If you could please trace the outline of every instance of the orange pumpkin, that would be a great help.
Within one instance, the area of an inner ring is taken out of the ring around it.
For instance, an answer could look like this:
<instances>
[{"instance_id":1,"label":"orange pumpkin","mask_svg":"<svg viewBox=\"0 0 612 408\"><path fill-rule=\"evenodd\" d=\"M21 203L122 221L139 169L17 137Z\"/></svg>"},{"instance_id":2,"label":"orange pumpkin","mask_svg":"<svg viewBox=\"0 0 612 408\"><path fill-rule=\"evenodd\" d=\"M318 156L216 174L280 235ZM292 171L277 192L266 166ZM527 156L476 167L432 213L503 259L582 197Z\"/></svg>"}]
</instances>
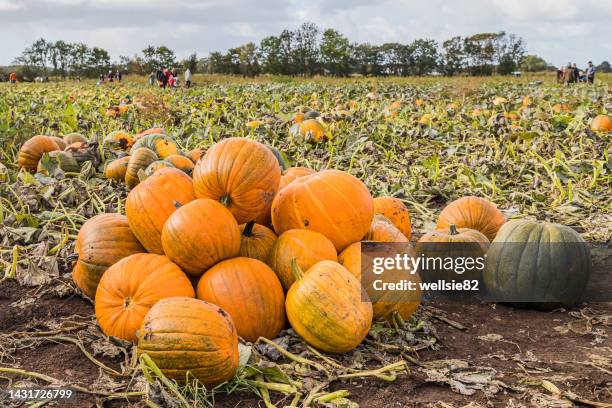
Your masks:
<instances>
[{"instance_id":1,"label":"orange pumpkin","mask_svg":"<svg viewBox=\"0 0 612 408\"><path fill-rule=\"evenodd\" d=\"M192 284L180 268L164 256L152 254L135 254L122 259L112 266L105 272L100 280L95 297L95 314L102 331L108 336L112 336L131 341L136 341L136 332L141 325L146 314L153 305L161 299L178 296L194 298L195 294Z\"/></svg>"},{"instance_id":2,"label":"orange pumpkin","mask_svg":"<svg viewBox=\"0 0 612 408\"><path fill-rule=\"evenodd\" d=\"M142 147L148 148L155 152L160 159L165 159L169 156L179 154L179 150L175 141L165 134L148 134L135 141L131 149L131 155L138 149Z\"/></svg>"},{"instance_id":3,"label":"orange pumpkin","mask_svg":"<svg viewBox=\"0 0 612 408\"><path fill-rule=\"evenodd\" d=\"M125 182L129 189L133 188L140 183L141 179L144 175L144 172L150 164L158 160L158 157L155 152L145 147L142 147L132 151L128 164L125 176Z\"/></svg>"},{"instance_id":4,"label":"orange pumpkin","mask_svg":"<svg viewBox=\"0 0 612 408\"><path fill-rule=\"evenodd\" d=\"M255 259L243 257L238 257L220 262L211 268L201 277L197 287L197 294L198 298L217 305L229 313L236 327L239 336L250 342L254 342L260 337L274 339L281 331L285 323L285 299L282 287L275 273L264 263Z\"/></svg>"},{"instance_id":5,"label":"orange pumpkin","mask_svg":"<svg viewBox=\"0 0 612 408\"><path fill-rule=\"evenodd\" d=\"M186 272L195 277L199 276L212 266L222 260L237 256L240 249L240 232L238 224L230 212L218 202L210 199L196 199L181 207L170 216L164 225L161 238L164 251L166 255Z\"/></svg>"},{"instance_id":6,"label":"orange pumpkin","mask_svg":"<svg viewBox=\"0 0 612 408\"><path fill-rule=\"evenodd\" d=\"M291 183L278 193L272 205L272 220L275 231L280 234L291 229L306 229L321 233L331 240L338 252L342 250L352 243L361 239L369 230L373 217L373 200L365 185L355 177L345 172L334 170L326 170L311 175L299 178Z\"/></svg>"},{"instance_id":7,"label":"orange pumpkin","mask_svg":"<svg viewBox=\"0 0 612 408\"><path fill-rule=\"evenodd\" d=\"M257 259L261 261L266 262L277 238L276 234L270 229L252 221L248 223L240 225L241 235L241 240L239 256Z\"/></svg>"},{"instance_id":8,"label":"orange pumpkin","mask_svg":"<svg viewBox=\"0 0 612 408\"><path fill-rule=\"evenodd\" d=\"M129 161L131 156L125 156L106 163L104 169L104 176L108 179L116 181L124 181Z\"/></svg>"},{"instance_id":9,"label":"orange pumpkin","mask_svg":"<svg viewBox=\"0 0 612 408\"><path fill-rule=\"evenodd\" d=\"M296 179L309 175L316 173L317 172L313 170L305 167L292 167L283 172L281 177L279 187L279 191Z\"/></svg>"},{"instance_id":10,"label":"orange pumpkin","mask_svg":"<svg viewBox=\"0 0 612 408\"><path fill-rule=\"evenodd\" d=\"M612 118L609 116L601 114L592 119L591 125L591 129L594 131L607 132L612 132Z\"/></svg>"},{"instance_id":11,"label":"orange pumpkin","mask_svg":"<svg viewBox=\"0 0 612 408\"><path fill-rule=\"evenodd\" d=\"M346 353L358 346L368 333L371 326L373 314L372 305L367 300L367 296L362 292L360 282L347 271L342 265L332 261L320 261L303 273L294 261L293 263L296 280L287 293L286 302L286 311L289 322L297 334L309 344L322 351L332 353Z\"/></svg>"},{"instance_id":12,"label":"orange pumpkin","mask_svg":"<svg viewBox=\"0 0 612 408\"><path fill-rule=\"evenodd\" d=\"M280 179L280 170L277 159L271 151L261 143L244 138L234 138L226 139L216 144L209 149L203 159L196 164L193 174L195 193L200 198L208 198L219 201L229 209L239 223L244 223L256 219L270 209L271 203L278 190Z\"/></svg>"},{"instance_id":13,"label":"orange pumpkin","mask_svg":"<svg viewBox=\"0 0 612 408\"><path fill-rule=\"evenodd\" d=\"M238 339L235 327L230 316L222 309L215 305L196 299L184 297L175 297L161 300L152 307L145 317L140 328L137 348L139 356L144 354L148 355L165 376L183 383L189 374L209 389L233 378L238 368L239 362Z\"/></svg>"},{"instance_id":14,"label":"orange pumpkin","mask_svg":"<svg viewBox=\"0 0 612 408\"><path fill-rule=\"evenodd\" d=\"M46 153L57 150L61 150L56 141L50 137L42 135L37 135L26 141L20 148L18 156L18 166L30 172L35 172L39 161L43 154Z\"/></svg>"},{"instance_id":15,"label":"orange pumpkin","mask_svg":"<svg viewBox=\"0 0 612 408\"><path fill-rule=\"evenodd\" d=\"M168 156L165 160L173 165L177 168L190 175L194 167L194 162L189 158L185 156L176 154L174 155Z\"/></svg>"},{"instance_id":16,"label":"orange pumpkin","mask_svg":"<svg viewBox=\"0 0 612 408\"><path fill-rule=\"evenodd\" d=\"M369 231L363 238L363 240L379 242L409 242L409 239L404 236L398 228L387 218L381 215L376 215L373 220Z\"/></svg>"},{"instance_id":17,"label":"orange pumpkin","mask_svg":"<svg viewBox=\"0 0 612 408\"><path fill-rule=\"evenodd\" d=\"M412 232L410 215L408 209L400 199L389 196L383 196L381 197L377 197L373 199L374 209L374 214L379 214L385 217L395 225L408 240L410 240Z\"/></svg>"},{"instance_id":18,"label":"orange pumpkin","mask_svg":"<svg viewBox=\"0 0 612 408\"><path fill-rule=\"evenodd\" d=\"M164 135L166 134L165 129L158 127L155 127L148 129L136 134L133 139L133 142L136 142L145 136L149 135L150 134L160 134Z\"/></svg>"},{"instance_id":19,"label":"orange pumpkin","mask_svg":"<svg viewBox=\"0 0 612 408\"><path fill-rule=\"evenodd\" d=\"M81 134L79 133L69 133L71 134L67 134L62 137L64 144L67 146L71 145L75 143L82 143L87 144L88 142L87 138Z\"/></svg>"},{"instance_id":20,"label":"orange pumpkin","mask_svg":"<svg viewBox=\"0 0 612 408\"><path fill-rule=\"evenodd\" d=\"M126 217L118 213L98 214L85 222L79 231L75 245L75 252L79 257L74 266L72 276L75 283L89 298L94 299L99 281L103 273L111 266L120 260L132 254L145 252L145 250L130 229Z\"/></svg>"},{"instance_id":21,"label":"orange pumpkin","mask_svg":"<svg viewBox=\"0 0 612 408\"><path fill-rule=\"evenodd\" d=\"M306 270L316 263L323 260L337 261L337 252L332 242L323 235L313 231L297 229L287 231L280 235L274 243L267 261L268 265L272 268L280 280L285 291L288 291L295 280L291 264L293 260L297 260L297 264L302 270Z\"/></svg>"},{"instance_id":22,"label":"orange pumpkin","mask_svg":"<svg viewBox=\"0 0 612 408\"><path fill-rule=\"evenodd\" d=\"M186 153L186 156L191 159L193 163L197 163L204 155L206 151L205 149L199 148L195 148Z\"/></svg>"},{"instance_id":23,"label":"orange pumpkin","mask_svg":"<svg viewBox=\"0 0 612 408\"><path fill-rule=\"evenodd\" d=\"M440 214L437 224L437 229L442 230L448 230L453 223L458 228L469 228L477 230L481 232L490 240L494 239L499 229L505 222L505 217L497 208L494 204L484 199L473 196L466 196L452 202L446 206Z\"/></svg>"},{"instance_id":24,"label":"orange pumpkin","mask_svg":"<svg viewBox=\"0 0 612 408\"><path fill-rule=\"evenodd\" d=\"M300 122L298 126L299 135L306 141L315 142L321 142L325 137L325 130L323 126L320 122L315 119L307 119Z\"/></svg>"},{"instance_id":25,"label":"orange pumpkin","mask_svg":"<svg viewBox=\"0 0 612 408\"><path fill-rule=\"evenodd\" d=\"M164 254L161 239L161 234L164 224L170 215L176 210L177 206L183 205L195 199L191 178L180 170L173 168L164 168L149 177L130 192L127 197L125 206L127 218L131 229L142 244L151 253Z\"/></svg>"},{"instance_id":26,"label":"orange pumpkin","mask_svg":"<svg viewBox=\"0 0 612 408\"><path fill-rule=\"evenodd\" d=\"M173 164L165 160L156 160L147 166L145 170L144 169L144 174L145 178L147 178L159 170L163 168L174 168Z\"/></svg>"},{"instance_id":27,"label":"orange pumpkin","mask_svg":"<svg viewBox=\"0 0 612 408\"><path fill-rule=\"evenodd\" d=\"M114 149L118 149L126 151L131 148L134 140L132 136L128 133L124 131L119 130L109 133L104 139L103 144L110 147Z\"/></svg>"}]
</instances>

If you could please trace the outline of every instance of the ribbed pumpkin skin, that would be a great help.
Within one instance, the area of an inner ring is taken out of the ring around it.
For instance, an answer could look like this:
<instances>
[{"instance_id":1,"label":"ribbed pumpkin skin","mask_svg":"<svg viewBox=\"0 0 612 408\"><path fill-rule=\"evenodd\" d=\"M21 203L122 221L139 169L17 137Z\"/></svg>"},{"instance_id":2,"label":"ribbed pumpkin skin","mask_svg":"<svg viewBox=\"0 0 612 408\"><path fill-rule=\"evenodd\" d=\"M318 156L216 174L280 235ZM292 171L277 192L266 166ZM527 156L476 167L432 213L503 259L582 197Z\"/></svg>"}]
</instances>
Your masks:
<instances>
[{"instance_id":1,"label":"ribbed pumpkin skin","mask_svg":"<svg viewBox=\"0 0 612 408\"><path fill-rule=\"evenodd\" d=\"M291 265L292 260L296 259L298 266L303 270L307 270L316 263L324 260L337 261L337 253L332 242L323 235L319 233L312 231L300 229L295 229L287 231L280 235L274 243L267 261L268 265L272 268L280 280L285 291L288 291L291 286L295 281Z\"/></svg>"},{"instance_id":2,"label":"ribbed pumpkin skin","mask_svg":"<svg viewBox=\"0 0 612 408\"><path fill-rule=\"evenodd\" d=\"M125 184L131 189L138 185L140 181L138 174L139 170L144 170L152 163L158 160L158 156L151 150L145 147L141 147L132 151L125 175Z\"/></svg>"},{"instance_id":3,"label":"ribbed pumpkin skin","mask_svg":"<svg viewBox=\"0 0 612 408\"><path fill-rule=\"evenodd\" d=\"M409 240L390 220L385 217L380 215L376 215L373 220L369 231L363 238L363 240L378 242L409 242Z\"/></svg>"},{"instance_id":4,"label":"ribbed pumpkin skin","mask_svg":"<svg viewBox=\"0 0 612 408\"><path fill-rule=\"evenodd\" d=\"M104 175L107 179L111 179L117 181L124 181L129 161L131 156L125 156L120 158L119 158L105 164Z\"/></svg>"},{"instance_id":5,"label":"ribbed pumpkin skin","mask_svg":"<svg viewBox=\"0 0 612 408\"><path fill-rule=\"evenodd\" d=\"M103 145L122 150L127 150L131 148L133 143L133 137L125 131L113 131L107 135L104 139Z\"/></svg>"},{"instance_id":6,"label":"ribbed pumpkin skin","mask_svg":"<svg viewBox=\"0 0 612 408\"><path fill-rule=\"evenodd\" d=\"M120 260L132 254L145 252L145 250L130 229L126 217L120 214L109 213L97 215L85 222L79 231L75 245L75 252L79 257L73 270L73 279L77 286L90 298L94 299L99 281L103 273L111 266Z\"/></svg>"},{"instance_id":7,"label":"ribbed pumpkin skin","mask_svg":"<svg viewBox=\"0 0 612 408\"><path fill-rule=\"evenodd\" d=\"M18 154L18 166L31 172L35 172L39 161L43 154L49 152L57 150L61 150L57 143L50 137L42 135L36 135L25 142L21 147Z\"/></svg>"},{"instance_id":8,"label":"ribbed pumpkin skin","mask_svg":"<svg viewBox=\"0 0 612 408\"><path fill-rule=\"evenodd\" d=\"M193 163L197 163L204 155L206 153L205 149L199 148L195 148L186 153L186 155Z\"/></svg>"},{"instance_id":9,"label":"ribbed pumpkin skin","mask_svg":"<svg viewBox=\"0 0 612 408\"><path fill-rule=\"evenodd\" d=\"M195 297L193 286L187 277L179 267L164 256L152 254L135 254L122 259L112 266L105 272L100 280L95 297L95 314L102 331L108 336L112 336L131 341L136 341L136 333L149 309L159 300L170 297Z\"/></svg>"},{"instance_id":10,"label":"ribbed pumpkin skin","mask_svg":"<svg viewBox=\"0 0 612 408\"><path fill-rule=\"evenodd\" d=\"M591 129L595 131L608 132L612 132L612 118L606 115L598 115L592 120L591 125Z\"/></svg>"},{"instance_id":11,"label":"ribbed pumpkin skin","mask_svg":"<svg viewBox=\"0 0 612 408\"><path fill-rule=\"evenodd\" d=\"M561 307L570 307L579 302L584 294L591 271L591 260L589 248L580 235L569 227L557 224L524 220L511 220L502 227L487 253L483 277L486 288L493 297L507 299L542 299L542 302L520 303L515 305L531 307L542 310L549 310Z\"/></svg>"},{"instance_id":12,"label":"ribbed pumpkin skin","mask_svg":"<svg viewBox=\"0 0 612 408\"><path fill-rule=\"evenodd\" d=\"M293 181L299 178L310 175L316 173L316 171L305 167L291 167L285 171L282 175L280 180L279 191L281 190Z\"/></svg>"},{"instance_id":13,"label":"ribbed pumpkin skin","mask_svg":"<svg viewBox=\"0 0 612 408\"><path fill-rule=\"evenodd\" d=\"M382 215L392 222L402 233L409 241L412 233L410 215L408 209L400 199L388 196L383 196L381 197L377 197L373 199L374 209L374 213Z\"/></svg>"},{"instance_id":14,"label":"ribbed pumpkin skin","mask_svg":"<svg viewBox=\"0 0 612 408\"><path fill-rule=\"evenodd\" d=\"M239 363L238 340L236 330L230 316L222 309L215 305L196 299L175 297L162 300L154 305L144 319L139 331L138 348L138 355L147 354L166 376L183 383L189 372L209 389L234 377Z\"/></svg>"},{"instance_id":15,"label":"ribbed pumpkin skin","mask_svg":"<svg viewBox=\"0 0 612 408\"><path fill-rule=\"evenodd\" d=\"M184 205L195 199L191 178L180 170L172 168L166 168L158 171L128 193L125 206L127 218L131 229L148 252L159 254L164 254L161 239L161 233L164 225L169 216L177 209L176 205Z\"/></svg>"},{"instance_id":16,"label":"ribbed pumpkin skin","mask_svg":"<svg viewBox=\"0 0 612 408\"><path fill-rule=\"evenodd\" d=\"M255 259L243 257L239 257L222 261L211 268L201 277L197 287L197 297L201 299L219 306L231 315L239 336L250 342L254 342L260 337L274 339L281 331L285 323L285 298L281 284L274 272L264 263Z\"/></svg>"},{"instance_id":17,"label":"ribbed pumpkin skin","mask_svg":"<svg viewBox=\"0 0 612 408\"><path fill-rule=\"evenodd\" d=\"M373 292L371 298L373 309L373 315L375 319L380 318L391 319L394 312L398 312L403 319L408 319L418 308L421 302L421 290L412 292L407 291L403 292L396 291L385 293L379 291ZM371 287L372 283L371 278L366 281L362 281L361 266L361 242L357 242L352 244L338 255L338 261L342 265L358 280L363 288ZM392 275L394 271L387 271L384 276L386 276L385 281L394 281L392 278L396 277L413 281L418 285L421 280L418 274L412 274L400 272L400 275ZM411 246L407 246L410 255L414 256L415 254ZM381 276L371 276L375 279L379 279ZM393 253L389 253L390 257L395 255Z\"/></svg>"},{"instance_id":18,"label":"ribbed pumpkin skin","mask_svg":"<svg viewBox=\"0 0 612 408\"><path fill-rule=\"evenodd\" d=\"M149 134L142 137L137 140L132 147L131 154L133 154L139 148L146 147L155 152L158 157L163 160L172 155L179 154L179 150L177 145L171 138L164 134L158 133L154 134Z\"/></svg>"},{"instance_id":19,"label":"ribbed pumpkin skin","mask_svg":"<svg viewBox=\"0 0 612 408\"><path fill-rule=\"evenodd\" d=\"M148 165L146 169L145 170L145 175L148 177L155 173L157 171L163 168L174 168L175 166L171 163L165 160L157 160Z\"/></svg>"},{"instance_id":20,"label":"ribbed pumpkin skin","mask_svg":"<svg viewBox=\"0 0 612 408\"><path fill-rule=\"evenodd\" d=\"M279 234L291 229L306 229L321 233L331 240L337 251L341 251L352 243L360 240L369 230L373 217L373 200L365 185L359 180L346 172L335 170L326 170L311 175L299 178L280 191L274 200L272 207L272 220L275 231Z\"/></svg>"},{"instance_id":21,"label":"ribbed pumpkin skin","mask_svg":"<svg viewBox=\"0 0 612 408\"><path fill-rule=\"evenodd\" d=\"M189 158L182 155L176 154L174 155L168 156L165 160L171 163L177 168L190 175L193 169L194 169L194 165L193 161Z\"/></svg>"},{"instance_id":22,"label":"ribbed pumpkin skin","mask_svg":"<svg viewBox=\"0 0 612 408\"><path fill-rule=\"evenodd\" d=\"M317 263L304 273L303 277L292 285L287 294L286 301L286 311L289 322L298 335L309 344L322 351L332 353L343 353L351 351L360 344L367 334L371 326L373 314L371 303L363 301L360 282L354 277L341 265L332 261L322 261Z\"/></svg>"},{"instance_id":23,"label":"ribbed pumpkin skin","mask_svg":"<svg viewBox=\"0 0 612 408\"><path fill-rule=\"evenodd\" d=\"M230 212L223 205L216 201L208 199L197 199L181 207L170 216L164 225L162 232L162 245L165 253L171 260L179 265L184 271L193 276L198 277L208 269L220 261L237 256L240 249L240 232L238 224Z\"/></svg>"},{"instance_id":24,"label":"ribbed pumpkin skin","mask_svg":"<svg viewBox=\"0 0 612 408\"><path fill-rule=\"evenodd\" d=\"M243 138L233 138L226 139L212 146L196 165L193 173L195 194L200 198L208 198L222 202L231 212L239 224L254 220L269 211L272 201L278 190L280 179L280 169L277 160L272 152L261 143Z\"/></svg>"},{"instance_id":25,"label":"ribbed pumpkin skin","mask_svg":"<svg viewBox=\"0 0 612 408\"><path fill-rule=\"evenodd\" d=\"M249 223L240 225L241 237L241 242L239 256L257 259L263 262L267 261L273 246L277 238L276 234L270 229L262 225Z\"/></svg>"},{"instance_id":26,"label":"ribbed pumpkin skin","mask_svg":"<svg viewBox=\"0 0 612 408\"><path fill-rule=\"evenodd\" d=\"M484 199L473 196L466 196L452 202L445 207L440 214L437 224L437 229L442 230L448 230L453 223L458 228L468 228L477 230L481 232L490 240L494 239L499 229L505 222L505 218L495 205Z\"/></svg>"}]
</instances>

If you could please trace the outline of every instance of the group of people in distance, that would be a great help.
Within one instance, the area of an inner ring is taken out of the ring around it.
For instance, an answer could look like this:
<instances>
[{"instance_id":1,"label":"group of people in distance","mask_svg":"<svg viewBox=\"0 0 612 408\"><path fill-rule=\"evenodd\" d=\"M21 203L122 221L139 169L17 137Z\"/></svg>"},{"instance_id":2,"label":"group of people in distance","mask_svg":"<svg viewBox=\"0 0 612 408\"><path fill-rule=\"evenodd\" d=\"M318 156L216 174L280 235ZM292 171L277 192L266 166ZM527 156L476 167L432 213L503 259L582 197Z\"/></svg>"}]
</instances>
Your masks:
<instances>
[{"instance_id":1,"label":"group of people in distance","mask_svg":"<svg viewBox=\"0 0 612 408\"><path fill-rule=\"evenodd\" d=\"M106 78L109 82L114 82L116 79L118 83L122 81L122 72L118 69L115 73L113 70L109 70L108 74L107 75L101 74L99 76L98 85L100 85L104 83Z\"/></svg>"},{"instance_id":2,"label":"group of people in distance","mask_svg":"<svg viewBox=\"0 0 612 408\"><path fill-rule=\"evenodd\" d=\"M592 62L593 61L589 61L585 70L582 70L578 68L576 63L569 63L565 66L561 66L557 71L557 82L562 84L577 83L581 82L586 83L593 84L594 80L595 72L595 68Z\"/></svg>"},{"instance_id":3,"label":"group of people in distance","mask_svg":"<svg viewBox=\"0 0 612 408\"><path fill-rule=\"evenodd\" d=\"M154 85L156 82L160 88L178 88L180 85L180 80L178 71L176 67L175 67L170 70L166 68L157 70L149 75L149 81L150 85ZM192 83L192 74L189 68L187 68L184 73L184 77L185 83L186 88L190 88Z\"/></svg>"}]
</instances>

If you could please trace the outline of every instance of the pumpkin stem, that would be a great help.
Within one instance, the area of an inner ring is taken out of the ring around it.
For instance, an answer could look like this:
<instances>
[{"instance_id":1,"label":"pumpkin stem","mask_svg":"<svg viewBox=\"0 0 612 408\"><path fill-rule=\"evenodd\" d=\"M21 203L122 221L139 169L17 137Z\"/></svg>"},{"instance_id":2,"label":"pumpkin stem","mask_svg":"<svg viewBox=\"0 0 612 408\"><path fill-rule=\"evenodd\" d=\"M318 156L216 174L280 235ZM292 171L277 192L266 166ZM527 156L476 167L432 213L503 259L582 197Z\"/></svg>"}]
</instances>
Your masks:
<instances>
[{"instance_id":1,"label":"pumpkin stem","mask_svg":"<svg viewBox=\"0 0 612 408\"><path fill-rule=\"evenodd\" d=\"M449 230L449 234L452 235L457 235L459 234L455 224L451 224Z\"/></svg>"},{"instance_id":2,"label":"pumpkin stem","mask_svg":"<svg viewBox=\"0 0 612 408\"><path fill-rule=\"evenodd\" d=\"M231 200L229 195L224 195L220 197L220 201L225 207L229 207L231 203Z\"/></svg>"},{"instance_id":3,"label":"pumpkin stem","mask_svg":"<svg viewBox=\"0 0 612 408\"><path fill-rule=\"evenodd\" d=\"M174 207L177 209L181 208L182 206L182 204L176 200L174 200L173 203Z\"/></svg>"},{"instance_id":4,"label":"pumpkin stem","mask_svg":"<svg viewBox=\"0 0 612 408\"><path fill-rule=\"evenodd\" d=\"M291 263L291 268L296 282L302 279L303 277L303 272L299 266L296 258L292 258Z\"/></svg>"},{"instance_id":5,"label":"pumpkin stem","mask_svg":"<svg viewBox=\"0 0 612 408\"><path fill-rule=\"evenodd\" d=\"M248 237L252 236L253 229L255 224L255 221L251 221L247 223L246 223L245 227L243 231L243 236Z\"/></svg>"}]
</instances>

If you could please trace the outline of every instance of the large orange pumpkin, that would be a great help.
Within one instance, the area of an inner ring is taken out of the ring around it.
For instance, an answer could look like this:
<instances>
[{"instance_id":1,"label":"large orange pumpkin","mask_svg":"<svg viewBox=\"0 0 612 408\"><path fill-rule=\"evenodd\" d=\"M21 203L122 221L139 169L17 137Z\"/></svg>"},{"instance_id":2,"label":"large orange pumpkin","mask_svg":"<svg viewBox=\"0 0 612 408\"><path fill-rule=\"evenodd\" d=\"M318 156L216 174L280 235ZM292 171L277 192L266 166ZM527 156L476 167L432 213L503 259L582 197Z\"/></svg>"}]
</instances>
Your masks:
<instances>
[{"instance_id":1,"label":"large orange pumpkin","mask_svg":"<svg viewBox=\"0 0 612 408\"><path fill-rule=\"evenodd\" d=\"M218 202L210 199L196 199L181 207L168 218L163 228L161 238L164 251L168 257L190 275L197 277L219 261L237 256L239 252L241 243L239 226L229 210Z\"/></svg>"},{"instance_id":2,"label":"large orange pumpkin","mask_svg":"<svg viewBox=\"0 0 612 408\"><path fill-rule=\"evenodd\" d=\"M591 125L591 129L595 131L608 132L612 132L612 118L609 116L601 114L592 119Z\"/></svg>"},{"instance_id":3,"label":"large orange pumpkin","mask_svg":"<svg viewBox=\"0 0 612 408\"><path fill-rule=\"evenodd\" d=\"M158 160L158 157L155 152L145 147L140 147L140 148L133 150L128 163L125 176L125 182L129 189L133 188L140 183L141 176L140 171L141 169L143 173L150 164Z\"/></svg>"},{"instance_id":4,"label":"large orange pumpkin","mask_svg":"<svg viewBox=\"0 0 612 408\"><path fill-rule=\"evenodd\" d=\"M261 336L272 340L279 334L285 323L285 298L281 284L274 272L264 263L255 259L243 257L238 257L220 262L211 268L201 277L197 287L197 297L220 307L229 313L236 327L239 336L250 342L254 342Z\"/></svg>"},{"instance_id":5,"label":"large orange pumpkin","mask_svg":"<svg viewBox=\"0 0 612 408\"><path fill-rule=\"evenodd\" d=\"M287 293L286 302L286 310L288 319L294 331L309 344L322 351L332 353L344 353L352 350L360 344L367 334L371 326L373 313L371 303L367 301L367 295L362 292L360 282L339 263L331 261L319 261L303 274L295 262L293 263L296 280Z\"/></svg>"},{"instance_id":6,"label":"large orange pumpkin","mask_svg":"<svg viewBox=\"0 0 612 408\"><path fill-rule=\"evenodd\" d=\"M31 172L35 172L39 161L43 154L46 153L57 150L61 150L60 147L55 140L48 136L41 135L37 135L26 141L21 147L18 154L18 166Z\"/></svg>"},{"instance_id":7,"label":"large orange pumpkin","mask_svg":"<svg viewBox=\"0 0 612 408\"><path fill-rule=\"evenodd\" d=\"M337 261L337 253L333 243L322 234L312 231L300 229L294 229L287 231L280 235L274 243L269 256L267 262L277 275L286 291L291 287L295 280L291 264L293 260L297 260L297 265L303 270L307 270L316 263L323 260Z\"/></svg>"},{"instance_id":8,"label":"large orange pumpkin","mask_svg":"<svg viewBox=\"0 0 612 408\"><path fill-rule=\"evenodd\" d=\"M370 229L363 239L363 240L379 242L409 242L409 239L387 218L381 215L376 215L373 220Z\"/></svg>"},{"instance_id":9,"label":"large orange pumpkin","mask_svg":"<svg viewBox=\"0 0 612 408\"><path fill-rule=\"evenodd\" d=\"M119 181L124 181L130 158L130 156L125 156L120 158L119 158L105 164L104 171L104 176L108 179Z\"/></svg>"},{"instance_id":10,"label":"large orange pumpkin","mask_svg":"<svg viewBox=\"0 0 612 408\"><path fill-rule=\"evenodd\" d=\"M239 223L244 223L256 219L270 209L271 203L278 190L280 179L280 170L277 159L271 151L261 143L244 138L233 137L224 140L211 147L196 165L193 173L195 194L200 198L208 198L219 201L229 209Z\"/></svg>"},{"instance_id":11,"label":"large orange pumpkin","mask_svg":"<svg viewBox=\"0 0 612 408\"><path fill-rule=\"evenodd\" d=\"M440 214L437 224L437 229L442 230L448 230L453 223L457 228L469 228L477 230L481 232L490 240L494 239L499 229L505 222L505 217L497 208L494 204L484 199L473 196L466 196L452 202L445 207Z\"/></svg>"},{"instance_id":12,"label":"large orange pumpkin","mask_svg":"<svg viewBox=\"0 0 612 408\"><path fill-rule=\"evenodd\" d=\"M140 328L137 348L139 355L147 354L166 376L180 382L184 382L189 373L210 389L219 384L232 379L237 371L239 363L238 340L237 333L231 318L225 311L217 306L201 300L183 297L174 297L161 300L152 307L145 317Z\"/></svg>"},{"instance_id":13,"label":"large orange pumpkin","mask_svg":"<svg viewBox=\"0 0 612 408\"><path fill-rule=\"evenodd\" d=\"M326 170L311 175L299 178L291 183L278 193L272 205L272 220L275 231L279 234L291 229L307 229L321 233L331 240L338 252L342 250L352 243L360 240L369 230L373 217L373 200L365 185L355 177L345 172L336 170Z\"/></svg>"},{"instance_id":14,"label":"large orange pumpkin","mask_svg":"<svg viewBox=\"0 0 612 408\"><path fill-rule=\"evenodd\" d=\"M375 214L379 214L385 217L393 223L409 241L412 233L410 215L408 209L400 199L389 196L383 196L381 197L377 197L373 199Z\"/></svg>"},{"instance_id":15,"label":"large orange pumpkin","mask_svg":"<svg viewBox=\"0 0 612 408\"><path fill-rule=\"evenodd\" d=\"M94 299L97 287L102 274L111 266L120 260L132 254L145 252L145 250L130 229L126 217L120 214L110 213L97 215L85 222L79 231L75 245L75 252L79 257L74 266L72 277L77 286L90 298Z\"/></svg>"},{"instance_id":16,"label":"large orange pumpkin","mask_svg":"<svg viewBox=\"0 0 612 408\"><path fill-rule=\"evenodd\" d=\"M183 205L195 199L191 178L183 172L174 168L164 168L149 177L130 192L127 197L125 206L127 217L130 227L138 239L149 252L160 254L164 254L161 239L162 228L169 216L176 210L177 206Z\"/></svg>"},{"instance_id":17,"label":"large orange pumpkin","mask_svg":"<svg viewBox=\"0 0 612 408\"><path fill-rule=\"evenodd\" d=\"M303 167L292 167L283 172L281 177L279 187L279 191L296 179L316 173L316 171L309 168Z\"/></svg>"},{"instance_id":18,"label":"large orange pumpkin","mask_svg":"<svg viewBox=\"0 0 612 408\"><path fill-rule=\"evenodd\" d=\"M191 282L179 267L164 256L152 254L135 254L122 259L112 266L105 272L100 280L95 297L95 314L102 331L108 336L112 336L131 341L136 341L136 333L149 309L157 302L162 299L175 296L194 297L195 293Z\"/></svg>"},{"instance_id":19,"label":"large orange pumpkin","mask_svg":"<svg viewBox=\"0 0 612 408\"><path fill-rule=\"evenodd\" d=\"M241 256L257 259L261 261L266 262L277 238L276 234L270 229L252 221L240 226L241 234L241 242L239 254Z\"/></svg>"}]
</instances>

